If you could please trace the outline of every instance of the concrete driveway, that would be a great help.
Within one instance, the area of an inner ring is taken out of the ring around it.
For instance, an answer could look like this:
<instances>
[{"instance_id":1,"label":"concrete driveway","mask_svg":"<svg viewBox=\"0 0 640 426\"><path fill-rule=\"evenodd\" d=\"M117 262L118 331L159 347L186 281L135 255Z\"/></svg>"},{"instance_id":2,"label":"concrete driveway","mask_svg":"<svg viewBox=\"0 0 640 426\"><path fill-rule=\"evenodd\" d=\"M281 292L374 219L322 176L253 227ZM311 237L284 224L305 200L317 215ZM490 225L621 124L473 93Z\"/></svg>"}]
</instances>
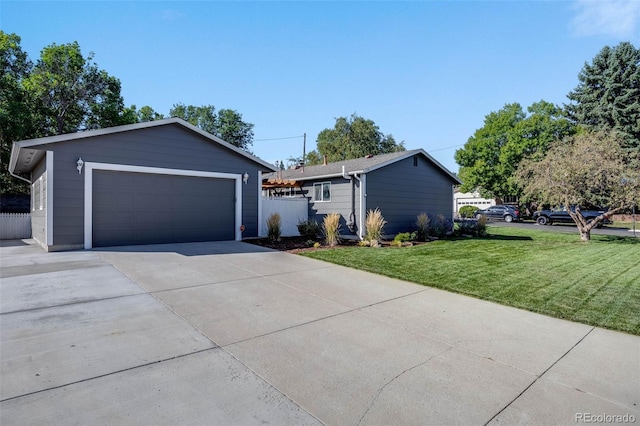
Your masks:
<instances>
[{"instance_id":1,"label":"concrete driveway","mask_svg":"<svg viewBox=\"0 0 640 426\"><path fill-rule=\"evenodd\" d=\"M640 337L577 324L239 242L179 244L56 253L45 253L33 244L16 241L1 244L0 357L0 421L1 425L36 424L381 424L572 424L597 420L640 419Z\"/></svg>"}]
</instances>

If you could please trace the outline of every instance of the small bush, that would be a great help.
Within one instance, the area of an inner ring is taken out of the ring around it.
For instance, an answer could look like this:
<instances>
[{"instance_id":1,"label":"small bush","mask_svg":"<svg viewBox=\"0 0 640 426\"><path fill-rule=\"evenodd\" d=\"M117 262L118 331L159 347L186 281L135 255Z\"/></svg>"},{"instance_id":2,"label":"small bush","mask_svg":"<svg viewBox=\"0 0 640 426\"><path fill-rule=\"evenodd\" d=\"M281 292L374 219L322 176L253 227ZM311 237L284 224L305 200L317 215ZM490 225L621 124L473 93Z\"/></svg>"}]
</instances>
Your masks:
<instances>
[{"instance_id":1,"label":"small bush","mask_svg":"<svg viewBox=\"0 0 640 426\"><path fill-rule=\"evenodd\" d=\"M476 225L476 236L481 237L487 236L487 217L483 215L477 220Z\"/></svg>"},{"instance_id":2,"label":"small bush","mask_svg":"<svg viewBox=\"0 0 640 426\"><path fill-rule=\"evenodd\" d=\"M312 247L317 243L313 240L307 240L305 243L306 246L308 247Z\"/></svg>"},{"instance_id":3,"label":"small bush","mask_svg":"<svg viewBox=\"0 0 640 426\"><path fill-rule=\"evenodd\" d=\"M369 247L371 242L367 240L363 240L358 242L358 246L363 247Z\"/></svg>"},{"instance_id":4,"label":"small bush","mask_svg":"<svg viewBox=\"0 0 640 426\"><path fill-rule=\"evenodd\" d=\"M267 222L267 226L268 230L267 237L271 242L275 242L280 240L281 234L281 218L278 213L274 213L268 217Z\"/></svg>"},{"instance_id":5,"label":"small bush","mask_svg":"<svg viewBox=\"0 0 640 426\"><path fill-rule=\"evenodd\" d=\"M462 218L472 218L474 214L474 212L478 210L478 207L470 205L464 205L466 206L462 206L459 210L459 213Z\"/></svg>"},{"instance_id":6,"label":"small bush","mask_svg":"<svg viewBox=\"0 0 640 426\"><path fill-rule=\"evenodd\" d=\"M317 237L320 232L320 226L317 221L310 219L306 219L308 220L300 221L297 225L298 232L301 236L309 239L313 239Z\"/></svg>"},{"instance_id":7,"label":"small bush","mask_svg":"<svg viewBox=\"0 0 640 426\"><path fill-rule=\"evenodd\" d=\"M393 241L396 242L401 242L399 243L407 242L411 240L411 234L407 232L408 233L400 233L395 236Z\"/></svg>"},{"instance_id":8,"label":"small bush","mask_svg":"<svg viewBox=\"0 0 640 426\"><path fill-rule=\"evenodd\" d=\"M402 247L403 243L402 241L394 239L390 244L391 247Z\"/></svg>"},{"instance_id":9,"label":"small bush","mask_svg":"<svg viewBox=\"0 0 640 426\"><path fill-rule=\"evenodd\" d=\"M429 236L430 220L429 216L423 212L417 216L416 225L417 229L415 232L415 241L427 241Z\"/></svg>"},{"instance_id":10,"label":"small bush","mask_svg":"<svg viewBox=\"0 0 640 426\"><path fill-rule=\"evenodd\" d=\"M336 213L331 213L326 215L323 222L323 232L325 237L325 241L328 246L333 247L339 244L340 214Z\"/></svg>"},{"instance_id":11,"label":"small bush","mask_svg":"<svg viewBox=\"0 0 640 426\"><path fill-rule=\"evenodd\" d=\"M482 216L481 218L477 220L469 219L463 220L459 222L455 223L454 229L454 233L459 236L469 235L478 237L482 237L487 235L486 229L486 225L487 221L486 217Z\"/></svg>"},{"instance_id":12,"label":"small bush","mask_svg":"<svg viewBox=\"0 0 640 426\"><path fill-rule=\"evenodd\" d=\"M366 228L366 232L365 239L372 241L380 241L382 236L382 231L385 224L387 223L378 208L374 210L368 210L365 222Z\"/></svg>"},{"instance_id":13,"label":"small bush","mask_svg":"<svg viewBox=\"0 0 640 426\"><path fill-rule=\"evenodd\" d=\"M319 242L315 242L313 245L313 247L317 249L317 248L321 247L321 244Z\"/></svg>"},{"instance_id":14,"label":"small bush","mask_svg":"<svg viewBox=\"0 0 640 426\"><path fill-rule=\"evenodd\" d=\"M430 223L428 234L438 238L442 238L446 236L448 232L452 230L452 223L441 214L434 217L433 216L429 218L429 225Z\"/></svg>"}]
</instances>

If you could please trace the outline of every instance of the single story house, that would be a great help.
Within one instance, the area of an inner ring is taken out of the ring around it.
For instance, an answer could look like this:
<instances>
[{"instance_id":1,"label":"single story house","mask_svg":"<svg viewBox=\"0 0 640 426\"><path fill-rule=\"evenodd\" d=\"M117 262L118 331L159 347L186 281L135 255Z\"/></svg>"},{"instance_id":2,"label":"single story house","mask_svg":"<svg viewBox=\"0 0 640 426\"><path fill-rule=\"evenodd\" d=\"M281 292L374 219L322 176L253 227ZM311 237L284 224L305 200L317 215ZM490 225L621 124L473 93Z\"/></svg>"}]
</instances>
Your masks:
<instances>
[{"instance_id":1,"label":"single story house","mask_svg":"<svg viewBox=\"0 0 640 426\"><path fill-rule=\"evenodd\" d=\"M25 175L31 184L32 237L42 246L49 251L107 246L224 240L239 240L260 235L262 173L275 171L274 166L178 118L161 120L14 142L8 171Z\"/></svg>"},{"instance_id":2,"label":"single story house","mask_svg":"<svg viewBox=\"0 0 640 426\"><path fill-rule=\"evenodd\" d=\"M459 178L448 170L422 149L417 149L373 156L320 165L299 167L263 175L263 192L269 196L293 196L306 197L309 201L309 218L321 222L328 213L339 213L341 217L341 233L345 235L351 234L363 239L365 232L364 225L367 211L378 208L387 222L383 231L387 236L414 230L417 216L423 212L434 215L442 215L451 220L454 213L452 209L454 186L461 184Z\"/></svg>"}]
</instances>

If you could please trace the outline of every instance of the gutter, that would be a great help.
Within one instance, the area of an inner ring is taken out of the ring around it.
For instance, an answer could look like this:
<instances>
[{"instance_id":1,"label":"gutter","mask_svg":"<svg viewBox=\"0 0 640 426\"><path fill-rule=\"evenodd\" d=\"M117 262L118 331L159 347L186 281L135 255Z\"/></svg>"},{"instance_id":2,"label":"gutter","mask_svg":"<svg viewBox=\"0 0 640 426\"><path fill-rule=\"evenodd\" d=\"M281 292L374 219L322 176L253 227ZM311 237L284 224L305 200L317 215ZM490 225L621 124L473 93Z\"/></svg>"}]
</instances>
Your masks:
<instances>
[{"instance_id":1,"label":"gutter","mask_svg":"<svg viewBox=\"0 0 640 426\"><path fill-rule=\"evenodd\" d=\"M30 186L32 182L30 180L23 177L19 176L15 174L10 170L9 169L9 174L14 177L30 184Z\"/></svg>"}]
</instances>

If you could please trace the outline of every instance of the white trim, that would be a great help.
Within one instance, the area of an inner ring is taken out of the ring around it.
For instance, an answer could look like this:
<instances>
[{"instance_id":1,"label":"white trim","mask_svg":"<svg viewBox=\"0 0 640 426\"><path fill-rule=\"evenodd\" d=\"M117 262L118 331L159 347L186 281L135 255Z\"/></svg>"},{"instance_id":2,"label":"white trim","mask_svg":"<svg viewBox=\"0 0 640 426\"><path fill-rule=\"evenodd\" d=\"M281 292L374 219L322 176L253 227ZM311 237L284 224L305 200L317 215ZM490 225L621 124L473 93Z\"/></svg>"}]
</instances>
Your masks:
<instances>
[{"instance_id":1,"label":"white trim","mask_svg":"<svg viewBox=\"0 0 640 426\"><path fill-rule=\"evenodd\" d=\"M31 211L35 212L35 185L36 181L33 181L31 185Z\"/></svg>"},{"instance_id":2,"label":"white trim","mask_svg":"<svg viewBox=\"0 0 640 426\"><path fill-rule=\"evenodd\" d=\"M240 228L242 224L242 200L243 196L242 191L242 187L243 183L241 174L238 174L235 180L235 241L242 241L242 232Z\"/></svg>"},{"instance_id":3,"label":"white trim","mask_svg":"<svg viewBox=\"0 0 640 426\"><path fill-rule=\"evenodd\" d=\"M37 210L43 210L44 195L43 186L43 179L46 173L46 171L42 173L38 179L39 185L39 209Z\"/></svg>"},{"instance_id":4,"label":"white trim","mask_svg":"<svg viewBox=\"0 0 640 426\"><path fill-rule=\"evenodd\" d=\"M257 175L257 193L258 201L257 224L257 233L258 237L262 237L262 198L263 200L262 193L262 172L258 170Z\"/></svg>"},{"instance_id":5,"label":"white trim","mask_svg":"<svg viewBox=\"0 0 640 426\"><path fill-rule=\"evenodd\" d=\"M90 162L85 162L84 167L85 178L84 199L84 249L92 249L92 194L93 170L101 170L144 173L180 176L203 177L235 180L235 230L234 234L237 241L242 240L242 234L240 228L242 217L242 175L238 174L211 172L191 170L162 168L119 164L114 164Z\"/></svg>"},{"instance_id":6,"label":"white trim","mask_svg":"<svg viewBox=\"0 0 640 426\"><path fill-rule=\"evenodd\" d=\"M47 193L46 202L47 203L46 210L46 245L51 246L54 244L53 239L53 229L54 231L53 221L54 209L53 211L54 201L53 191L54 183L54 170L53 151L46 151L46 166L47 182L46 189Z\"/></svg>"}]
</instances>

